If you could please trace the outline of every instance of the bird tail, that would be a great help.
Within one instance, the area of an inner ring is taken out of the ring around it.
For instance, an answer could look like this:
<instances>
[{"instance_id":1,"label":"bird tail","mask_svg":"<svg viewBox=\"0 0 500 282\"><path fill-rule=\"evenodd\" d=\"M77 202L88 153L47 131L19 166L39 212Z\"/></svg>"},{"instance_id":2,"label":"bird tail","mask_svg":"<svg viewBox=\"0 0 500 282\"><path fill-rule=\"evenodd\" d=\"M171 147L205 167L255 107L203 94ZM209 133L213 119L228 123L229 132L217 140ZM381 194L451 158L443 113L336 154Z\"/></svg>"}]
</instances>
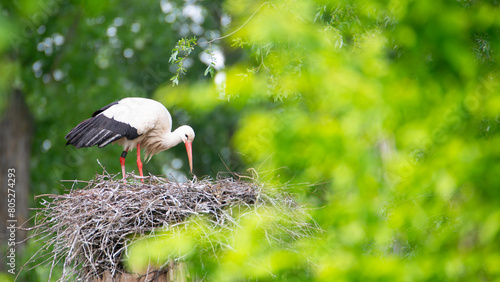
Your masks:
<instances>
[{"instance_id":1,"label":"bird tail","mask_svg":"<svg viewBox=\"0 0 500 282\"><path fill-rule=\"evenodd\" d=\"M153 154L146 152L145 158L144 159L147 164L151 159L154 154Z\"/></svg>"}]
</instances>

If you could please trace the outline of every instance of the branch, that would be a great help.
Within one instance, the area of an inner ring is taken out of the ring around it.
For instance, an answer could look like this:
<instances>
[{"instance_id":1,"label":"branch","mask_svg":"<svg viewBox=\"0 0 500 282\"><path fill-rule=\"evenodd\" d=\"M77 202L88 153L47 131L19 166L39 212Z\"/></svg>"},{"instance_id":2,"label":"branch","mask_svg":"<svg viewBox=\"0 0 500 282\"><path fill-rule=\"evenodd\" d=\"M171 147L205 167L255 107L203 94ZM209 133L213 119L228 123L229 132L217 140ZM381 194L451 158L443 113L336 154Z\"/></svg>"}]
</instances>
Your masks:
<instances>
[{"instance_id":1,"label":"branch","mask_svg":"<svg viewBox=\"0 0 500 282\"><path fill-rule=\"evenodd\" d=\"M248 18L245 22L245 23L232 32L228 34L221 37L218 37L206 42L201 43L197 43L200 45L209 44L215 41L223 39L228 37L234 34L240 30L246 25L247 25L250 20L256 15L259 10L265 6L266 5L271 3L269 2L265 2Z\"/></svg>"}]
</instances>

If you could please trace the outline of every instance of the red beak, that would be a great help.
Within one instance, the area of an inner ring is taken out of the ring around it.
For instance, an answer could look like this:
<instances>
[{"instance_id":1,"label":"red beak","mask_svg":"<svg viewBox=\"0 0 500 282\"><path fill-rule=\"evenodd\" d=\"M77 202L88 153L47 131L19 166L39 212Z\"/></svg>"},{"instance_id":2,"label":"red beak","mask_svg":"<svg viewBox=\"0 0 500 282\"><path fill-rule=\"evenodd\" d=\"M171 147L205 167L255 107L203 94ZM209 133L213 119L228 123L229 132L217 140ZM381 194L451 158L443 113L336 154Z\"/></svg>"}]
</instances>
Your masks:
<instances>
[{"instance_id":1,"label":"red beak","mask_svg":"<svg viewBox=\"0 0 500 282\"><path fill-rule=\"evenodd\" d=\"M189 163L191 174L193 169L192 162L192 142L185 142L186 149L189 161Z\"/></svg>"}]
</instances>

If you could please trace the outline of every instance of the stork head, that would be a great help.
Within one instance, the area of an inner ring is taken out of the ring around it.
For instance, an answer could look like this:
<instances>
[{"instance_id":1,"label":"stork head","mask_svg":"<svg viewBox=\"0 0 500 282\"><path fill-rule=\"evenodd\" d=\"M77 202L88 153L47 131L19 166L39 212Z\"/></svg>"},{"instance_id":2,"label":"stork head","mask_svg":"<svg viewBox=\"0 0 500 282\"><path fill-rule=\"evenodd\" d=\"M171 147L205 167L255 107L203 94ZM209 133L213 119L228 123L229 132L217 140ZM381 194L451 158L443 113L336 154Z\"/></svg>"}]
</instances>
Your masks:
<instances>
[{"instance_id":1,"label":"stork head","mask_svg":"<svg viewBox=\"0 0 500 282\"><path fill-rule=\"evenodd\" d=\"M192 173L192 142L194 141L195 135L194 131L190 126L184 125L182 126L181 126L175 131L179 133L179 134L186 147L186 149L189 161L190 170Z\"/></svg>"}]
</instances>

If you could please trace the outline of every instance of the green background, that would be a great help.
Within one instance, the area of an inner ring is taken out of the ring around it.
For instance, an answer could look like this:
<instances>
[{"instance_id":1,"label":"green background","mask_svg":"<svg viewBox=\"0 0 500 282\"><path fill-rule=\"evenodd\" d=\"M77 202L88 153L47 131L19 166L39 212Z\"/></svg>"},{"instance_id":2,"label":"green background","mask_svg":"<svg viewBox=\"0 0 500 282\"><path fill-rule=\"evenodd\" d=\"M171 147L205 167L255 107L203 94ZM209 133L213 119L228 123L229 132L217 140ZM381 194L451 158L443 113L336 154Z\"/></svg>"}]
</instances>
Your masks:
<instances>
[{"instance_id":1,"label":"green background","mask_svg":"<svg viewBox=\"0 0 500 282\"><path fill-rule=\"evenodd\" d=\"M31 190L32 194L63 193L59 180L88 180L102 170L96 159L111 173L119 173L120 146L80 149L65 145L64 135L95 110L118 99L131 96L150 97L162 102L171 112L175 125L190 124L197 134L193 146L194 172L198 177L255 168L261 181L290 191L323 230L313 238L290 242L290 248L262 244L262 227L251 220L243 223L231 242L232 250L187 257L192 274L212 280L308 280L341 281L497 280L500 276L500 217L499 74L500 13L497 1L215 1L64 1L60 0L20 1L0 3L0 107L4 109L13 88L21 88L34 120L31 166ZM182 180L188 171L185 149L180 146L154 156L144 167L146 173L165 174ZM197 38L192 53L179 52L185 70L175 87L172 82L180 63L168 62L180 38ZM207 66L198 59L207 49L224 53L224 67L213 69L214 78L205 72ZM44 280L47 270L42 268L31 271L30 278ZM134 160L129 156L126 171L136 170ZM189 13L188 4L202 19ZM149 254L136 255L138 262ZM172 162L182 160L181 168ZM194 235L185 240L200 240Z\"/></svg>"}]
</instances>

